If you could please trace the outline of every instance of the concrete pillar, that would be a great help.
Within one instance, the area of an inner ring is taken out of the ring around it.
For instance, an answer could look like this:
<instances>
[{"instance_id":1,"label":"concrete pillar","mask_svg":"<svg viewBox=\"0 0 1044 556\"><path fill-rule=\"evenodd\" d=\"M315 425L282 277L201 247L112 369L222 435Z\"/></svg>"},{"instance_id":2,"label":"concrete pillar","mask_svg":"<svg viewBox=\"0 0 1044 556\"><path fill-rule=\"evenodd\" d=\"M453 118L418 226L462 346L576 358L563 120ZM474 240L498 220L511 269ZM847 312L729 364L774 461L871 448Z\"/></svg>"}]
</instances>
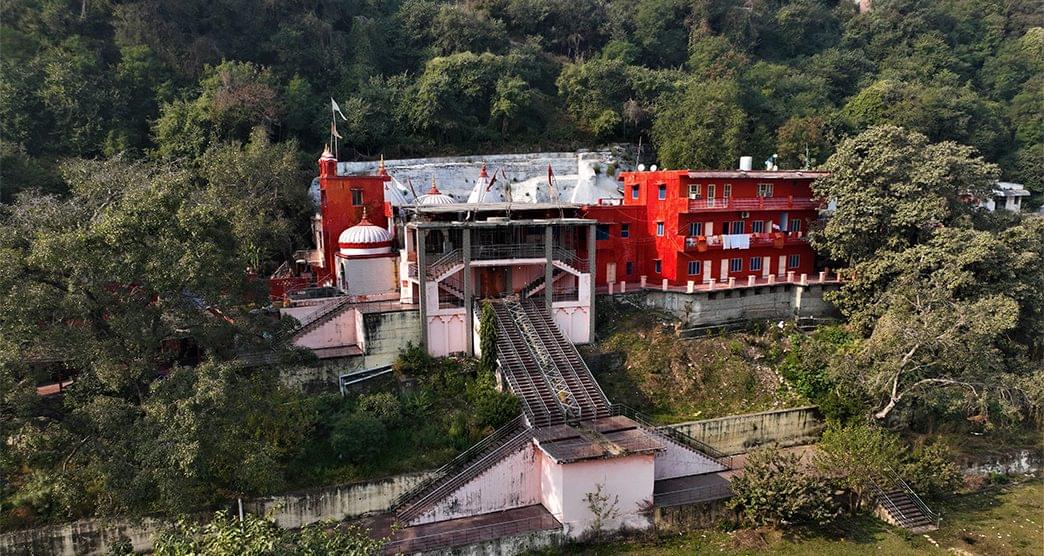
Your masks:
<instances>
[{"instance_id":1,"label":"concrete pillar","mask_svg":"<svg viewBox=\"0 0 1044 556\"><path fill-rule=\"evenodd\" d=\"M593 343L595 340L596 318L596 277L597 273L596 248L596 224L591 224L588 228L588 271L590 274L590 297L589 302L590 306L589 311L590 318L589 331L589 341ZM612 284L610 283L610 295L612 292Z\"/></svg>"},{"instance_id":2,"label":"concrete pillar","mask_svg":"<svg viewBox=\"0 0 1044 556\"><path fill-rule=\"evenodd\" d=\"M464 228L462 231L463 241L462 239L463 271L463 300L465 308L466 338L466 353L474 355L474 315L472 297L472 274L470 265L471 261L471 228Z\"/></svg>"},{"instance_id":3,"label":"concrete pillar","mask_svg":"<svg viewBox=\"0 0 1044 556\"><path fill-rule=\"evenodd\" d=\"M545 272L544 293L546 310L551 314L553 289L552 285L553 273L553 231L551 225L545 225L545 236L544 240L545 248Z\"/></svg>"},{"instance_id":4,"label":"concrete pillar","mask_svg":"<svg viewBox=\"0 0 1044 556\"><path fill-rule=\"evenodd\" d=\"M426 248L427 229L416 229L417 261L417 276L419 284L419 290L420 318L422 329L420 339L421 347L427 349L428 339L427 306L427 271L426 267L427 263Z\"/></svg>"},{"instance_id":5,"label":"concrete pillar","mask_svg":"<svg viewBox=\"0 0 1044 556\"><path fill-rule=\"evenodd\" d=\"M802 285L806 285L808 284L807 275L806 273L802 273L800 276L799 283Z\"/></svg>"},{"instance_id":6,"label":"concrete pillar","mask_svg":"<svg viewBox=\"0 0 1044 556\"><path fill-rule=\"evenodd\" d=\"M694 292L695 284L694 280L689 280L687 283L687 288L686 292L690 294Z\"/></svg>"},{"instance_id":7,"label":"concrete pillar","mask_svg":"<svg viewBox=\"0 0 1044 556\"><path fill-rule=\"evenodd\" d=\"M728 287L730 288L734 288L735 286L736 281L735 277L729 277L728 280Z\"/></svg>"},{"instance_id":8,"label":"concrete pillar","mask_svg":"<svg viewBox=\"0 0 1044 556\"><path fill-rule=\"evenodd\" d=\"M667 291L668 289L668 279L664 278L663 280L662 278L662 289L663 291Z\"/></svg>"},{"instance_id":9,"label":"concrete pillar","mask_svg":"<svg viewBox=\"0 0 1044 556\"><path fill-rule=\"evenodd\" d=\"M776 276L773 274L769 274L767 278L767 281L769 285L774 285L776 282Z\"/></svg>"},{"instance_id":10,"label":"concrete pillar","mask_svg":"<svg viewBox=\"0 0 1044 556\"><path fill-rule=\"evenodd\" d=\"M749 275L747 281L747 285L750 286L754 286L756 281L756 276L754 275Z\"/></svg>"},{"instance_id":11,"label":"concrete pillar","mask_svg":"<svg viewBox=\"0 0 1044 556\"><path fill-rule=\"evenodd\" d=\"M640 278L640 286L643 290L646 287L647 283L647 276L643 274Z\"/></svg>"},{"instance_id":12,"label":"concrete pillar","mask_svg":"<svg viewBox=\"0 0 1044 556\"><path fill-rule=\"evenodd\" d=\"M824 270L819 273L819 282L825 282L827 279L828 271Z\"/></svg>"},{"instance_id":13,"label":"concrete pillar","mask_svg":"<svg viewBox=\"0 0 1044 556\"><path fill-rule=\"evenodd\" d=\"M793 284L795 276L795 272L793 271L787 271L786 276L786 281Z\"/></svg>"},{"instance_id":14,"label":"concrete pillar","mask_svg":"<svg viewBox=\"0 0 1044 556\"><path fill-rule=\"evenodd\" d=\"M714 290L715 288L716 280L712 278L711 278L708 283L708 290Z\"/></svg>"},{"instance_id":15,"label":"concrete pillar","mask_svg":"<svg viewBox=\"0 0 1044 556\"><path fill-rule=\"evenodd\" d=\"M614 282L607 282L608 290L609 295L612 296L614 293Z\"/></svg>"}]
</instances>

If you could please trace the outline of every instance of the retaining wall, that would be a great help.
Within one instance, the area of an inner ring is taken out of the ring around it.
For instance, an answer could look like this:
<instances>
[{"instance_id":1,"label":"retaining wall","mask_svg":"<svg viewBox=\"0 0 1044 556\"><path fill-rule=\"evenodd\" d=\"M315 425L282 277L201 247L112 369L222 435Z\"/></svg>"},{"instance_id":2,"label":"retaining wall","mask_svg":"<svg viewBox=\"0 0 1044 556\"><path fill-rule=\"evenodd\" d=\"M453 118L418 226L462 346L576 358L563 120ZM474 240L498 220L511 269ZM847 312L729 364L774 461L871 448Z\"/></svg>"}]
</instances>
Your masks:
<instances>
[{"instance_id":1,"label":"retaining wall","mask_svg":"<svg viewBox=\"0 0 1044 556\"><path fill-rule=\"evenodd\" d=\"M729 455L743 453L762 445L770 444L785 447L807 444L817 441L825 426L820 413L816 405L796 408L770 411L674 424L673 427Z\"/></svg>"},{"instance_id":2,"label":"retaining wall","mask_svg":"<svg viewBox=\"0 0 1044 556\"><path fill-rule=\"evenodd\" d=\"M429 476L430 472L394 476L384 479L326 487L277 496L244 501L244 511L263 515L268 513L281 527L294 528L324 520L339 520L387 511L396 498ZM0 534L0 555L19 555L42 554L59 556L104 555L122 536L129 538L136 552L147 552L152 550L155 537L162 532L168 522L162 519L147 518L139 521L116 519L87 519L70 523ZM207 520L211 513L193 514L192 519Z\"/></svg>"},{"instance_id":3,"label":"retaining wall","mask_svg":"<svg viewBox=\"0 0 1044 556\"><path fill-rule=\"evenodd\" d=\"M824 293L839 288L836 284L811 285L805 286L794 284L777 284L727 290L699 291L692 293L648 289L636 295L645 306L670 313L678 318L687 326L696 326L744 320L789 319L799 317L831 318L839 316L836 308L822 297Z\"/></svg>"},{"instance_id":4,"label":"retaining wall","mask_svg":"<svg viewBox=\"0 0 1044 556\"><path fill-rule=\"evenodd\" d=\"M401 311L365 313L361 315L363 320L364 338L361 343L364 351L362 355L325 359L314 365L296 367L282 371L281 379L284 384L308 392L315 392L339 389L338 377L349 372L375 368L394 363L401 349L405 348L408 343L419 345L421 329L419 310L403 310Z\"/></svg>"}]
</instances>

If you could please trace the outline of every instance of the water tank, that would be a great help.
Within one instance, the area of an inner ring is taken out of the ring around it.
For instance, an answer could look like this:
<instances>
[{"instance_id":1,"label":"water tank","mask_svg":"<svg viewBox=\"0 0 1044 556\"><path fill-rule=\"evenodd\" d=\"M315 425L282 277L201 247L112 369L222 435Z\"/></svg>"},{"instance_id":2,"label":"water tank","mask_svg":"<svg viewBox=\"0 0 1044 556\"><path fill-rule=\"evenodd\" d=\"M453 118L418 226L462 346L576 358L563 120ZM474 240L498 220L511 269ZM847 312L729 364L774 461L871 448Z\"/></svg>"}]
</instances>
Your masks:
<instances>
[{"instance_id":1,"label":"water tank","mask_svg":"<svg viewBox=\"0 0 1044 556\"><path fill-rule=\"evenodd\" d=\"M753 157L751 156L742 156L740 158L739 169L742 171L751 171L752 167Z\"/></svg>"}]
</instances>

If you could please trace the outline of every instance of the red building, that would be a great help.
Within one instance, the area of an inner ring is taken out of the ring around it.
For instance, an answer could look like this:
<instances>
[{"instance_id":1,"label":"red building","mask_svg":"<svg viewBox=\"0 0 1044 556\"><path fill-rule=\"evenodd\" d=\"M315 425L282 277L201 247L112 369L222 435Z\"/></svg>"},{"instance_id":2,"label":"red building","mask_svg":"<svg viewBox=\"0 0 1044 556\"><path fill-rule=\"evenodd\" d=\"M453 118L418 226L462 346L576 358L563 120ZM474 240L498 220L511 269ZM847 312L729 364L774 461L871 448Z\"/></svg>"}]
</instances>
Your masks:
<instances>
[{"instance_id":1,"label":"red building","mask_svg":"<svg viewBox=\"0 0 1044 556\"><path fill-rule=\"evenodd\" d=\"M749 276L766 279L770 276L813 274L815 256L805 237L809 226L818 216L819 201L812 198L810 184L824 173L811 171L705 171L672 170L622 172L623 198L606 200L586 208L586 217L600 221L597 233L596 284L625 281L634 284L645 275L650 285L659 286L664 278L673 286L684 286L691 280L696 283L746 281Z\"/></svg>"}]
</instances>

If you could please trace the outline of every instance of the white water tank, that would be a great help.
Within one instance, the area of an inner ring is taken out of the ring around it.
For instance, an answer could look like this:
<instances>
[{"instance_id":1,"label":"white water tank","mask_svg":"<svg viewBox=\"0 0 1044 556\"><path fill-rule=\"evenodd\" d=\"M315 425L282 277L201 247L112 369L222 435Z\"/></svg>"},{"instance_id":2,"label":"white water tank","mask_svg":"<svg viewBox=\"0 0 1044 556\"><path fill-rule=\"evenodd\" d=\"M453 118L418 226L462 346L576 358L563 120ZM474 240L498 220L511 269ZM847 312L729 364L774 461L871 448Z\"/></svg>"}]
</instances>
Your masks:
<instances>
[{"instance_id":1,"label":"white water tank","mask_svg":"<svg viewBox=\"0 0 1044 556\"><path fill-rule=\"evenodd\" d=\"M740 156L739 170L744 171L751 171L752 167L753 157L751 156Z\"/></svg>"}]
</instances>

